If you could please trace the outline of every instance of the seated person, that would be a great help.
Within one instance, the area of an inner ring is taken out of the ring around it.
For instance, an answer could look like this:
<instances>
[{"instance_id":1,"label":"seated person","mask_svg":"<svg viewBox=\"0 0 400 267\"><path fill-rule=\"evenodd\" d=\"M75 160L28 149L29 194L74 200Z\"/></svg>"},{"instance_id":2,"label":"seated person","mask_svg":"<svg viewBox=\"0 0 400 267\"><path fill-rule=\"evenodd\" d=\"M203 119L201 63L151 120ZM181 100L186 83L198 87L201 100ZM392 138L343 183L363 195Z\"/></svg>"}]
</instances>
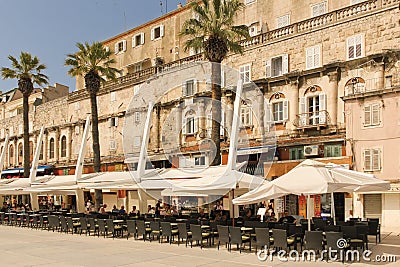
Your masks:
<instances>
[{"instance_id":1,"label":"seated person","mask_svg":"<svg viewBox=\"0 0 400 267\"><path fill-rule=\"evenodd\" d=\"M249 208L245 210L245 215L243 217L243 221L251 221L255 219L253 218L251 208L250 210Z\"/></svg>"},{"instance_id":2,"label":"seated person","mask_svg":"<svg viewBox=\"0 0 400 267\"><path fill-rule=\"evenodd\" d=\"M283 223L296 223L296 218L291 215L289 215L289 213L286 209L284 212L284 216L279 219L278 223L282 224Z\"/></svg>"},{"instance_id":3,"label":"seated person","mask_svg":"<svg viewBox=\"0 0 400 267\"><path fill-rule=\"evenodd\" d=\"M119 214L126 214L126 211L124 206L122 204L120 211L119 209Z\"/></svg>"},{"instance_id":4,"label":"seated person","mask_svg":"<svg viewBox=\"0 0 400 267\"><path fill-rule=\"evenodd\" d=\"M139 209L138 211L135 205L133 207L132 205L132 210L130 211L130 215L133 215L138 216L140 214Z\"/></svg>"},{"instance_id":5,"label":"seated person","mask_svg":"<svg viewBox=\"0 0 400 267\"><path fill-rule=\"evenodd\" d=\"M99 210L99 213L104 214L106 214L106 210L107 204L103 204L103 206L102 204Z\"/></svg>"},{"instance_id":6,"label":"seated person","mask_svg":"<svg viewBox=\"0 0 400 267\"><path fill-rule=\"evenodd\" d=\"M204 209L200 208L199 213L199 214L198 220L204 220L208 219L208 216L204 213Z\"/></svg>"},{"instance_id":7,"label":"seated person","mask_svg":"<svg viewBox=\"0 0 400 267\"><path fill-rule=\"evenodd\" d=\"M119 213L119 211L116 206L117 205L113 205L112 213Z\"/></svg>"}]
</instances>

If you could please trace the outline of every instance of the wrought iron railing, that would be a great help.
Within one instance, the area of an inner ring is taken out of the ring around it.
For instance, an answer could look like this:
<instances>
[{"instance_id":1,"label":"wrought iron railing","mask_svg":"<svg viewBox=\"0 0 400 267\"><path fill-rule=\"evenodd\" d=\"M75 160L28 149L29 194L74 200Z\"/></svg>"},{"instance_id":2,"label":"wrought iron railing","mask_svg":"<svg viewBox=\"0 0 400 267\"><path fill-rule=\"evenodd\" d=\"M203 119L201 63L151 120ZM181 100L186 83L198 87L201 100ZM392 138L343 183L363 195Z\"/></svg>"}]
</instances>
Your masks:
<instances>
[{"instance_id":1,"label":"wrought iron railing","mask_svg":"<svg viewBox=\"0 0 400 267\"><path fill-rule=\"evenodd\" d=\"M330 118L329 114L326 110L322 110L322 111L311 112L298 114L297 113L295 121L292 123L298 128L312 128L317 127L326 126L330 124Z\"/></svg>"}]
</instances>

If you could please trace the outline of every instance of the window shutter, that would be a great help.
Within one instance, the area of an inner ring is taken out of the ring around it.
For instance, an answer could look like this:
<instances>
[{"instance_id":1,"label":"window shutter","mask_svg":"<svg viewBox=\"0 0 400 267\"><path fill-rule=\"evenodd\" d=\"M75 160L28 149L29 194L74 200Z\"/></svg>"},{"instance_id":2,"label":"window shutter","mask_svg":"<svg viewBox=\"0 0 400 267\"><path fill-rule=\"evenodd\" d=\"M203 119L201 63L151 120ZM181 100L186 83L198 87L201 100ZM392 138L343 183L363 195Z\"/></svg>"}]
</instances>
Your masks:
<instances>
[{"instance_id":1,"label":"window shutter","mask_svg":"<svg viewBox=\"0 0 400 267\"><path fill-rule=\"evenodd\" d=\"M152 28L151 31L151 40L154 40L154 28Z\"/></svg>"},{"instance_id":2,"label":"window shutter","mask_svg":"<svg viewBox=\"0 0 400 267\"><path fill-rule=\"evenodd\" d=\"M198 130L199 126L199 118L197 117L195 118L194 119L194 133L198 133L199 129Z\"/></svg>"},{"instance_id":3,"label":"window shutter","mask_svg":"<svg viewBox=\"0 0 400 267\"><path fill-rule=\"evenodd\" d=\"M381 170L380 161L381 163L380 154L381 156L380 149L372 149L372 167L374 171Z\"/></svg>"},{"instance_id":4,"label":"window shutter","mask_svg":"<svg viewBox=\"0 0 400 267\"><path fill-rule=\"evenodd\" d=\"M127 44L126 40L121 41L123 42L123 52L127 51L126 50L126 44Z\"/></svg>"},{"instance_id":5,"label":"window shutter","mask_svg":"<svg viewBox=\"0 0 400 267\"><path fill-rule=\"evenodd\" d=\"M267 61L266 59L266 77L268 78L272 76L271 60L272 59L268 59Z\"/></svg>"},{"instance_id":6,"label":"window shutter","mask_svg":"<svg viewBox=\"0 0 400 267\"><path fill-rule=\"evenodd\" d=\"M163 37L164 35L164 25L160 25L160 37Z\"/></svg>"},{"instance_id":7,"label":"window shutter","mask_svg":"<svg viewBox=\"0 0 400 267\"><path fill-rule=\"evenodd\" d=\"M105 51L108 52L110 51L108 50L110 50L108 46L105 46Z\"/></svg>"},{"instance_id":8,"label":"window shutter","mask_svg":"<svg viewBox=\"0 0 400 267\"><path fill-rule=\"evenodd\" d=\"M119 51L118 50L118 43L119 42L115 43L115 53L116 55Z\"/></svg>"},{"instance_id":9,"label":"window shutter","mask_svg":"<svg viewBox=\"0 0 400 267\"><path fill-rule=\"evenodd\" d=\"M371 106L373 107L372 108L371 112L372 114L371 118L372 116L372 122L370 122L374 125L379 125L380 123L380 108L379 104L375 104Z\"/></svg>"},{"instance_id":10,"label":"window shutter","mask_svg":"<svg viewBox=\"0 0 400 267\"><path fill-rule=\"evenodd\" d=\"M364 107L364 125L367 126L371 125L371 105L369 105Z\"/></svg>"},{"instance_id":11,"label":"window shutter","mask_svg":"<svg viewBox=\"0 0 400 267\"><path fill-rule=\"evenodd\" d=\"M352 59L355 58L354 44L355 44L354 36L352 36L347 39L348 58L348 59Z\"/></svg>"},{"instance_id":12,"label":"window shutter","mask_svg":"<svg viewBox=\"0 0 400 267\"><path fill-rule=\"evenodd\" d=\"M114 126L117 127L118 125L118 117L115 117L114 120Z\"/></svg>"},{"instance_id":13,"label":"window shutter","mask_svg":"<svg viewBox=\"0 0 400 267\"><path fill-rule=\"evenodd\" d=\"M132 37L132 47L135 47L139 44L136 43L136 35Z\"/></svg>"},{"instance_id":14,"label":"window shutter","mask_svg":"<svg viewBox=\"0 0 400 267\"><path fill-rule=\"evenodd\" d=\"M314 67L320 67L322 62L321 61L321 49L320 45L318 45L314 47Z\"/></svg>"},{"instance_id":15,"label":"window shutter","mask_svg":"<svg viewBox=\"0 0 400 267\"><path fill-rule=\"evenodd\" d=\"M318 97L319 97L319 123L321 124L325 124L326 122L326 108L327 110L326 103L327 95L325 93L321 93Z\"/></svg>"},{"instance_id":16,"label":"window shutter","mask_svg":"<svg viewBox=\"0 0 400 267\"><path fill-rule=\"evenodd\" d=\"M367 150L364 150L364 170L366 171L370 171L372 170L371 161L371 151L369 149L365 149Z\"/></svg>"},{"instance_id":17,"label":"window shutter","mask_svg":"<svg viewBox=\"0 0 400 267\"><path fill-rule=\"evenodd\" d=\"M363 39L361 34L357 35L356 35L354 39L355 45L355 57L357 57L357 58L362 56L362 39Z\"/></svg>"},{"instance_id":18,"label":"window shutter","mask_svg":"<svg viewBox=\"0 0 400 267\"><path fill-rule=\"evenodd\" d=\"M289 67L288 54L284 54L282 57L282 74L287 74L289 71Z\"/></svg>"},{"instance_id":19,"label":"window shutter","mask_svg":"<svg viewBox=\"0 0 400 267\"><path fill-rule=\"evenodd\" d=\"M221 70L221 85L220 83L221 88L224 88L225 86L225 71L223 70Z\"/></svg>"},{"instance_id":20,"label":"window shutter","mask_svg":"<svg viewBox=\"0 0 400 267\"><path fill-rule=\"evenodd\" d=\"M300 121L299 120L300 126L305 126L307 121L306 106L306 99L305 97L301 97L300 99L300 103L299 108L300 108L299 113L300 113L299 117Z\"/></svg>"},{"instance_id":21,"label":"window shutter","mask_svg":"<svg viewBox=\"0 0 400 267\"><path fill-rule=\"evenodd\" d=\"M224 136L224 132L225 120L225 113L223 109L221 107L221 116L220 131L220 135L223 136Z\"/></svg>"},{"instance_id":22,"label":"window shutter","mask_svg":"<svg viewBox=\"0 0 400 267\"><path fill-rule=\"evenodd\" d=\"M112 123L113 125L112 118L110 118L108 119L109 123L109 128L110 128L113 126Z\"/></svg>"},{"instance_id":23,"label":"window shutter","mask_svg":"<svg viewBox=\"0 0 400 267\"><path fill-rule=\"evenodd\" d=\"M283 121L287 121L289 116L289 101L287 100L283 100Z\"/></svg>"},{"instance_id":24,"label":"window shutter","mask_svg":"<svg viewBox=\"0 0 400 267\"><path fill-rule=\"evenodd\" d=\"M186 81L182 83L182 95L185 96L187 95L187 85Z\"/></svg>"},{"instance_id":25,"label":"window shutter","mask_svg":"<svg viewBox=\"0 0 400 267\"><path fill-rule=\"evenodd\" d=\"M272 124L273 119L272 108L272 104L268 103L266 106L267 108L265 113L266 119L266 124L267 124L269 128L271 123Z\"/></svg>"},{"instance_id":26,"label":"window shutter","mask_svg":"<svg viewBox=\"0 0 400 267\"><path fill-rule=\"evenodd\" d=\"M309 69L313 68L313 48L311 47L312 48L307 48L306 51L306 69Z\"/></svg>"},{"instance_id":27,"label":"window shutter","mask_svg":"<svg viewBox=\"0 0 400 267\"><path fill-rule=\"evenodd\" d=\"M186 135L187 131L187 118L184 118L183 121L182 134L185 135Z\"/></svg>"},{"instance_id":28,"label":"window shutter","mask_svg":"<svg viewBox=\"0 0 400 267\"><path fill-rule=\"evenodd\" d=\"M193 94L194 94L198 93L199 89L198 91L198 80L194 79L193 82Z\"/></svg>"},{"instance_id":29,"label":"window shutter","mask_svg":"<svg viewBox=\"0 0 400 267\"><path fill-rule=\"evenodd\" d=\"M145 42L145 34L143 33L139 34L141 35L141 43L139 44L143 45Z\"/></svg>"}]
</instances>

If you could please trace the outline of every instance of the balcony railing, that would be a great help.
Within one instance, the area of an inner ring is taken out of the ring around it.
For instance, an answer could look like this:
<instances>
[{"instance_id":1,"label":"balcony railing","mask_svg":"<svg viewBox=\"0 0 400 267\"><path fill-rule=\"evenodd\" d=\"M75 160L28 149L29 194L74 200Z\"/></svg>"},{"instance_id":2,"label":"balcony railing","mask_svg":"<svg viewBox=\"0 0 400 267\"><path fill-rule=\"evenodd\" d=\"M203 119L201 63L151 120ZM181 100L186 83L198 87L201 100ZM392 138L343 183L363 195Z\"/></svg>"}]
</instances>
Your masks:
<instances>
[{"instance_id":1,"label":"balcony railing","mask_svg":"<svg viewBox=\"0 0 400 267\"><path fill-rule=\"evenodd\" d=\"M298 128L314 128L325 127L329 125L330 123L330 118L329 113L325 110L321 111L320 111L305 113L303 113L296 115L296 120L295 118L294 125Z\"/></svg>"},{"instance_id":2,"label":"balcony railing","mask_svg":"<svg viewBox=\"0 0 400 267\"><path fill-rule=\"evenodd\" d=\"M262 165L261 166L257 164L249 164L244 166L238 171L243 172L247 174L253 175L260 176L264 177L264 169Z\"/></svg>"},{"instance_id":3,"label":"balcony railing","mask_svg":"<svg viewBox=\"0 0 400 267\"><path fill-rule=\"evenodd\" d=\"M378 78L370 79L363 81L361 81L356 78L355 77L354 82L349 82L345 87L345 95L347 96L351 96L360 95L365 93L381 91L385 88L384 79L382 78Z\"/></svg>"},{"instance_id":4,"label":"balcony railing","mask_svg":"<svg viewBox=\"0 0 400 267\"><path fill-rule=\"evenodd\" d=\"M376 10L381 7L385 8L390 5L398 4L400 0L369 0L350 6L324 14L320 16L315 17L289 25L289 26L269 31L253 37L249 40L245 40L241 41L241 45L245 48L267 43L273 41L277 39L294 35L299 33L303 33L312 30L317 29L322 27L339 21L343 21L353 17L371 12Z\"/></svg>"}]
</instances>

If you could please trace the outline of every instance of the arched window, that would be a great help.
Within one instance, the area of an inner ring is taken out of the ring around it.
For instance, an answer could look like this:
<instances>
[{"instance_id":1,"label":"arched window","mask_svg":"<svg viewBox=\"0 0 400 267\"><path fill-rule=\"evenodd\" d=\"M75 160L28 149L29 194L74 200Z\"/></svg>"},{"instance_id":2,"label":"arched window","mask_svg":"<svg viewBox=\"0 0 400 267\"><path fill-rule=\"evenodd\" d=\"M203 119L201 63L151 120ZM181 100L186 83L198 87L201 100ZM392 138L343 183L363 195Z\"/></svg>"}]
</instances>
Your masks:
<instances>
[{"instance_id":1,"label":"arched window","mask_svg":"<svg viewBox=\"0 0 400 267\"><path fill-rule=\"evenodd\" d=\"M66 136L62 136L61 141L61 157L66 157L67 153L67 143Z\"/></svg>"},{"instance_id":2,"label":"arched window","mask_svg":"<svg viewBox=\"0 0 400 267\"><path fill-rule=\"evenodd\" d=\"M10 145L9 148L9 165L13 165L14 163L14 149L13 145Z\"/></svg>"},{"instance_id":3,"label":"arched window","mask_svg":"<svg viewBox=\"0 0 400 267\"><path fill-rule=\"evenodd\" d=\"M241 104L240 114L241 122L241 126L248 127L254 126L253 125L252 118L253 120L252 102L249 100L243 100Z\"/></svg>"},{"instance_id":4,"label":"arched window","mask_svg":"<svg viewBox=\"0 0 400 267\"><path fill-rule=\"evenodd\" d=\"M18 146L18 164L21 165L22 165L23 161L23 145L21 142Z\"/></svg>"},{"instance_id":5,"label":"arched window","mask_svg":"<svg viewBox=\"0 0 400 267\"><path fill-rule=\"evenodd\" d=\"M198 117L196 117L196 112L192 109L185 113L185 117L183 119L183 134L186 135L193 135L197 134L198 130Z\"/></svg>"},{"instance_id":6,"label":"arched window","mask_svg":"<svg viewBox=\"0 0 400 267\"><path fill-rule=\"evenodd\" d=\"M354 77L346 82L345 89L346 96L347 95L352 95L357 94L364 93L366 89L366 84L364 79L360 77Z\"/></svg>"},{"instance_id":7,"label":"arched window","mask_svg":"<svg viewBox=\"0 0 400 267\"><path fill-rule=\"evenodd\" d=\"M49 144L49 157L50 159L54 159L55 155L55 145L54 138L51 138Z\"/></svg>"},{"instance_id":8,"label":"arched window","mask_svg":"<svg viewBox=\"0 0 400 267\"><path fill-rule=\"evenodd\" d=\"M327 123L327 99L326 95L318 85L314 85L307 88L303 97L300 98L300 112L299 116L300 122L300 126L323 125Z\"/></svg>"},{"instance_id":9,"label":"arched window","mask_svg":"<svg viewBox=\"0 0 400 267\"><path fill-rule=\"evenodd\" d=\"M41 147L39 156L39 160L43 160L43 151L44 147L43 149L44 145L42 140Z\"/></svg>"},{"instance_id":10,"label":"arched window","mask_svg":"<svg viewBox=\"0 0 400 267\"><path fill-rule=\"evenodd\" d=\"M289 110L288 112L289 106L289 102L286 98L284 94L280 92L276 92L270 97L266 114L267 116L267 122L282 123L288 120L289 114Z\"/></svg>"}]
</instances>

